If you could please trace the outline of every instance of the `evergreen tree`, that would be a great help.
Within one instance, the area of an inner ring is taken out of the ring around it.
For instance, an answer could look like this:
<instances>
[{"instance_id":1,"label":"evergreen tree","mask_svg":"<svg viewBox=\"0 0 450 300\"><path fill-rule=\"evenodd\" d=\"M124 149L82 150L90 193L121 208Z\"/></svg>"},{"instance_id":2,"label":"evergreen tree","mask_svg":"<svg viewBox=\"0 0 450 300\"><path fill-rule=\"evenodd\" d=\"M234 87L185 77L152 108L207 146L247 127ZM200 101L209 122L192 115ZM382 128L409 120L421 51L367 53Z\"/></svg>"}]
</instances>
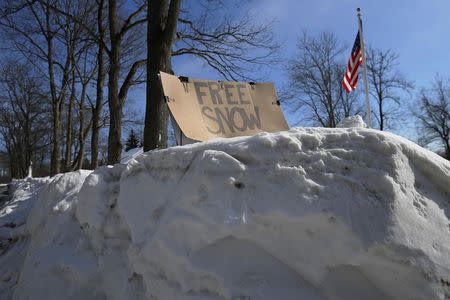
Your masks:
<instances>
[{"instance_id":1,"label":"evergreen tree","mask_svg":"<svg viewBox=\"0 0 450 300\"><path fill-rule=\"evenodd\" d=\"M141 143L139 139L134 131L135 130L131 130L131 131L128 138L126 142L126 146L125 151L130 151L128 150L136 148L140 147Z\"/></svg>"}]
</instances>

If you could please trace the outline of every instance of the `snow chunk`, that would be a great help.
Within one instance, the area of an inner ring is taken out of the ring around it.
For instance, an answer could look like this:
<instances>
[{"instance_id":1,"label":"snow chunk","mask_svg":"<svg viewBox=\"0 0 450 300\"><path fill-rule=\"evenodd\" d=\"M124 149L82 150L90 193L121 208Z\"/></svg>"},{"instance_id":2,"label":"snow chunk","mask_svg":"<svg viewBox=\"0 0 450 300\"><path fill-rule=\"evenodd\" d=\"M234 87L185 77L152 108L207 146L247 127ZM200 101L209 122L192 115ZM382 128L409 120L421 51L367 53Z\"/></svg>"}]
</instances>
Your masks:
<instances>
[{"instance_id":1,"label":"snow chunk","mask_svg":"<svg viewBox=\"0 0 450 300\"><path fill-rule=\"evenodd\" d=\"M130 150L122 152L121 161L122 164L126 164L137 157L143 153L143 147L139 147L139 148L130 149Z\"/></svg>"},{"instance_id":2,"label":"snow chunk","mask_svg":"<svg viewBox=\"0 0 450 300\"><path fill-rule=\"evenodd\" d=\"M337 126L339 128L353 128L351 127L358 128L366 128L367 126L365 122L363 120L361 116L357 115L353 116L351 116L343 119Z\"/></svg>"}]
</instances>

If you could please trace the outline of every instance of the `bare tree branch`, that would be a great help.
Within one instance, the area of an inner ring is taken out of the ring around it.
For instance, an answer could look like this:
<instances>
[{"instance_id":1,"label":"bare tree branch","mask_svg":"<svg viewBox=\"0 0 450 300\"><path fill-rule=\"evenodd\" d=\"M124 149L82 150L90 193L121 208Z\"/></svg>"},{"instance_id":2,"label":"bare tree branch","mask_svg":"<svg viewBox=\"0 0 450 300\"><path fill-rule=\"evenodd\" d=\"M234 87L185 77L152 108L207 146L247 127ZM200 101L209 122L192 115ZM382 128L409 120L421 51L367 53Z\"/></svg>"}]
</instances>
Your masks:
<instances>
[{"instance_id":1,"label":"bare tree branch","mask_svg":"<svg viewBox=\"0 0 450 300\"><path fill-rule=\"evenodd\" d=\"M444 156L450 160L450 85L444 82L442 78L435 76L432 89L424 89L421 91L420 106L419 110L414 112L420 123L420 140L423 145L428 145L434 142L439 142L444 150Z\"/></svg>"},{"instance_id":2,"label":"bare tree branch","mask_svg":"<svg viewBox=\"0 0 450 300\"><path fill-rule=\"evenodd\" d=\"M290 79L290 87L291 97L288 97L288 103L291 107L291 111L299 115L303 115L303 118L314 125L318 125L326 127L335 127L344 118L355 114L361 111L359 103L359 95L356 91L348 95L341 86L345 65L342 60L343 47L339 44L335 36L329 33L323 33L318 37L311 37L305 32L298 42L298 52L287 67Z\"/></svg>"},{"instance_id":3,"label":"bare tree branch","mask_svg":"<svg viewBox=\"0 0 450 300\"><path fill-rule=\"evenodd\" d=\"M409 93L413 88L412 82L406 80L402 74L395 70L398 64L399 55L390 50L384 51L371 48L368 51L367 67L370 86L370 93L377 103L377 112L374 114L379 124L379 129L383 130L394 124L389 124L388 120L393 119L399 120L400 116L397 112L397 107L400 103L400 95L403 91Z\"/></svg>"},{"instance_id":4,"label":"bare tree branch","mask_svg":"<svg viewBox=\"0 0 450 300\"><path fill-rule=\"evenodd\" d=\"M172 56L191 55L199 58L204 61L226 79L233 80L253 80L260 79L255 76L255 68L271 63L278 62L276 54L279 48L272 35L272 22L256 25L248 15L237 20L225 17L223 22L215 26L208 19L207 14L211 12L206 8L204 14L195 19L189 19L187 14L178 18L178 32L177 32Z\"/></svg>"}]
</instances>

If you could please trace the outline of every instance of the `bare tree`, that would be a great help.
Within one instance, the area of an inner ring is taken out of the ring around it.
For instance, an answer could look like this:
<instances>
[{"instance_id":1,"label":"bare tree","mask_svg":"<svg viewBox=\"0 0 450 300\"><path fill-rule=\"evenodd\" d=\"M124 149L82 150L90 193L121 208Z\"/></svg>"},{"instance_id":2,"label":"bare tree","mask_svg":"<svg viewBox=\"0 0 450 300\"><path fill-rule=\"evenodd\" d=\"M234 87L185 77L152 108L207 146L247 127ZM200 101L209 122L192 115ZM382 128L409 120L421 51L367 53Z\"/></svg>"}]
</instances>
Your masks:
<instances>
[{"instance_id":1,"label":"bare tree","mask_svg":"<svg viewBox=\"0 0 450 300\"><path fill-rule=\"evenodd\" d=\"M66 141L64 159L64 171L69 171L73 169L72 162L72 150L73 142L72 135L74 123L72 119L76 112L75 102L77 98L77 85L78 81L82 85L81 92L82 95L86 93L84 78L80 75L79 64L84 65L84 71L87 64L91 65L97 63L88 61L90 57L88 54L92 47L92 43L84 32L84 26L94 27L93 21L94 15L91 10L92 6L88 1L80 1L76 3L65 0L60 0L60 4L65 10L70 12L79 19L85 22L83 25L64 15L57 15L57 25L62 29L56 37L61 44L65 46L67 54L70 54L70 94L68 98L66 130Z\"/></svg>"},{"instance_id":2,"label":"bare tree","mask_svg":"<svg viewBox=\"0 0 450 300\"><path fill-rule=\"evenodd\" d=\"M103 109L105 103L104 96L104 88L107 68L107 62L105 58L109 58L111 53L109 46L108 29L108 19L104 9L108 7L105 0L100 0L88 1L83 3L78 3L79 10L90 11L94 12L90 16L91 22L86 22L80 15L57 2L50 6L53 11L78 25L83 31L83 40L95 44L97 48L96 59L97 70L96 83L96 92L95 101L86 93L92 114L92 124L91 122L92 131L90 144L91 148L91 159L90 168L94 169L98 166L99 162L98 156L99 152L100 129L105 126L105 121L109 119L105 117ZM67 132L67 140L70 141L70 135L71 129L68 125ZM66 148L66 157L70 155L70 148ZM123 47L120 42L115 46ZM68 167L70 170L74 166L69 164ZM79 138L85 135L78 134ZM71 101L74 99L71 94ZM43 0L39 0L42 4ZM84 109L81 105L80 108ZM116 3L114 0L112 3Z\"/></svg>"},{"instance_id":3,"label":"bare tree","mask_svg":"<svg viewBox=\"0 0 450 300\"><path fill-rule=\"evenodd\" d=\"M274 39L272 28L273 22L269 20L262 23L255 23L250 15L246 13L239 17L232 16L234 14L227 15L227 11L232 11L234 7L229 7L222 1L202 1L202 10L198 15L192 13L195 8L186 3L186 7L181 10L178 20L178 28L174 42L172 56L190 55L199 58L224 78L228 80L236 80L253 81L261 78L256 74L260 66L280 62L277 53L279 45ZM228 0L228 4L233 2Z\"/></svg>"},{"instance_id":4,"label":"bare tree","mask_svg":"<svg viewBox=\"0 0 450 300\"><path fill-rule=\"evenodd\" d=\"M99 48L99 54L104 51L108 58L108 106L110 115L109 122L108 145L108 163L113 164L119 162L122 148L122 115L123 105L127 97L129 89L137 82L136 77L141 67L145 65L146 59L139 52L143 54L142 43L142 27L146 22L147 18L142 16L145 10L147 4L145 0L131 2L126 6L122 5L122 2L117 0L110 0L106 1L107 15L107 26L100 24L103 14L103 1L98 0L96 2L99 13L97 17L98 27L98 33L83 19L69 11L56 0L51 3L46 0L34 0L38 3L47 7L56 14L63 16L79 24L91 38L101 45ZM100 73L99 83L101 84L103 77ZM101 93L97 93L98 101L100 100ZM101 114L101 109L97 109L98 115ZM94 2L86 0L88 4ZM104 69L99 68L100 72ZM97 91L100 91L101 86Z\"/></svg>"},{"instance_id":5,"label":"bare tree","mask_svg":"<svg viewBox=\"0 0 450 300\"><path fill-rule=\"evenodd\" d=\"M123 52L125 52L124 45L131 45L134 39L138 37L135 28L146 23L146 18L142 15L146 7L145 1L139 3L134 10L125 17L120 18L117 0L108 0L108 26L110 42L110 47L104 47L109 59L108 80L108 101L110 117L108 140L108 163L112 164L120 162L122 147L122 118L123 106L130 88L133 84L137 71L146 63L146 59L137 59L129 66L121 86L119 82L121 69L125 66L121 60ZM151 3L158 3L161 1L148 1Z\"/></svg>"},{"instance_id":6,"label":"bare tree","mask_svg":"<svg viewBox=\"0 0 450 300\"><path fill-rule=\"evenodd\" d=\"M306 116L306 120L313 124L328 127L335 127L341 119L359 112L360 108L358 101L358 94L354 93L346 94L341 84L345 65L342 61L343 48L333 34L329 33L323 33L316 38L304 33L298 43L298 54L289 62L288 69L290 80L290 88L291 96L288 101L292 106L292 111L298 113L303 112Z\"/></svg>"},{"instance_id":7,"label":"bare tree","mask_svg":"<svg viewBox=\"0 0 450 300\"><path fill-rule=\"evenodd\" d=\"M379 125L379 129L382 130L386 129L394 119L398 119L399 115L398 114L397 109L400 104L400 94L403 92L409 92L413 87L413 83L405 79L403 75L396 70L399 56L390 50L385 51L371 48L368 51L367 68L370 87L370 93L377 103L377 111L374 115Z\"/></svg>"},{"instance_id":8,"label":"bare tree","mask_svg":"<svg viewBox=\"0 0 450 300\"><path fill-rule=\"evenodd\" d=\"M69 0L61 1L54 0L32 1L24 0L22 8L18 9L1 19L0 24L10 37L12 50L21 53L26 60L47 78L50 92L52 107L52 140L51 171L52 175L60 172L62 129L61 118L65 101L70 85L70 77L72 72L75 47L81 32L81 24L88 24L89 8L89 0L77 2L77 6ZM53 9L54 5L59 5L76 17L79 22L75 22L66 15L57 15ZM6 1L5 6L12 5Z\"/></svg>"},{"instance_id":9,"label":"bare tree","mask_svg":"<svg viewBox=\"0 0 450 300\"><path fill-rule=\"evenodd\" d=\"M11 61L6 63L1 72L0 115L0 135L5 145L9 157L11 174L13 178L21 178L26 177L31 160L35 162L35 165L39 166L37 156L38 152L42 149L48 150L46 146L49 129L49 120L51 116L49 112L50 101L47 99L42 80L36 75L31 73L27 66L16 61Z\"/></svg>"},{"instance_id":10,"label":"bare tree","mask_svg":"<svg viewBox=\"0 0 450 300\"><path fill-rule=\"evenodd\" d=\"M157 75L160 70L173 74L171 57L186 55L192 56L200 59L224 78L230 80L254 80L259 79L255 74L258 67L276 61L276 52L279 48L272 35L272 23L256 24L248 14L238 17L226 15L227 7L222 1L216 1L184 2L184 6L180 8L181 0L167 0L161 1L149 2L148 13L148 34L147 38L149 59L147 67L147 97L144 136L144 150L146 151L156 148L164 148L167 144L167 128L168 112ZM216 17L220 14L220 18Z\"/></svg>"},{"instance_id":11,"label":"bare tree","mask_svg":"<svg viewBox=\"0 0 450 300\"><path fill-rule=\"evenodd\" d=\"M420 139L422 145L428 145L434 142L437 142L441 144L444 150L445 157L450 160L450 85L444 82L440 77L436 77L433 83L433 87L430 89L421 91L420 106L420 110L415 112L416 116L420 122Z\"/></svg>"},{"instance_id":12,"label":"bare tree","mask_svg":"<svg viewBox=\"0 0 450 300\"><path fill-rule=\"evenodd\" d=\"M93 116L86 116L86 99L89 97L88 92L88 86L95 75L97 67L96 60L97 58L95 54L90 52L92 44L88 43L83 47L84 51L81 52L81 56L74 66L81 85L81 93L78 100L78 147L78 151L73 164L72 165L72 169L81 169L84 161L85 143L87 136L90 131L92 124ZM94 59L90 62L89 58Z\"/></svg>"}]
</instances>

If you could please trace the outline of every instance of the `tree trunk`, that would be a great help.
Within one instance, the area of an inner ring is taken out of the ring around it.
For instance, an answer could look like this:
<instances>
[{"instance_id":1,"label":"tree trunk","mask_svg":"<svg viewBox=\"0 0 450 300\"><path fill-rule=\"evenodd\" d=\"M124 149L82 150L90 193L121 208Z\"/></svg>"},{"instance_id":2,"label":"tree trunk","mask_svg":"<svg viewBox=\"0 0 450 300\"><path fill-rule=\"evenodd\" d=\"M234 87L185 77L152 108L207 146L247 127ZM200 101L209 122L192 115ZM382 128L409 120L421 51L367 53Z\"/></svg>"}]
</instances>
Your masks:
<instances>
[{"instance_id":1,"label":"tree trunk","mask_svg":"<svg viewBox=\"0 0 450 300\"><path fill-rule=\"evenodd\" d=\"M168 108L164 100L162 88L158 75L159 71L171 72L171 48L176 28L181 0L171 0L169 5L167 0L150 1L148 5L147 15L148 19L147 40L148 55L147 64L146 110L144 134L144 151L147 151L158 148L165 148L167 145L167 128Z\"/></svg>"},{"instance_id":2,"label":"tree trunk","mask_svg":"<svg viewBox=\"0 0 450 300\"><path fill-rule=\"evenodd\" d=\"M383 109L381 104L381 102L379 106L380 120L380 127L379 125L380 131L382 131L384 130L384 116Z\"/></svg>"},{"instance_id":3,"label":"tree trunk","mask_svg":"<svg viewBox=\"0 0 450 300\"><path fill-rule=\"evenodd\" d=\"M52 112L53 120L52 141L51 166L51 174L52 176L60 173L60 159L61 155L60 151L61 127L61 117L62 107L61 103L64 96L68 77L68 69L70 65L70 59L69 61L70 54L68 54L66 62L60 91L58 97L57 93L54 73L53 50L53 35L50 23L50 19L51 9L49 4L47 2L45 11L46 15L46 25L47 33L46 31L47 53L47 63L49 75L50 87L52 102Z\"/></svg>"},{"instance_id":4,"label":"tree trunk","mask_svg":"<svg viewBox=\"0 0 450 300\"><path fill-rule=\"evenodd\" d=\"M103 44L100 42L98 47L97 59L98 67L97 79L96 94L96 103L93 112L92 120L93 120L92 126L91 147L91 169L96 169L98 166L99 140L100 130L100 118L102 113L103 107L103 90L105 78L104 61L104 51ZM97 20L97 24L99 33L99 37L100 41L104 41L103 13L104 0L100 0L98 9Z\"/></svg>"},{"instance_id":5,"label":"tree trunk","mask_svg":"<svg viewBox=\"0 0 450 300\"><path fill-rule=\"evenodd\" d=\"M60 171L60 148L61 126L61 120L60 116L59 111L58 101L56 93L56 88L54 75L53 62L52 39L48 37L47 41L48 51L47 58L49 75L51 95L52 101L52 115L53 119L52 142L51 165L51 176L58 174Z\"/></svg>"},{"instance_id":6,"label":"tree trunk","mask_svg":"<svg viewBox=\"0 0 450 300\"><path fill-rule=\"evenodd\" d=\"M88 83L83 83L81 97L80 95L79 114L79 120L80 118L78 138L79 140L79 149L76 162L76 166L75 168L76 170L80 170L82 168L83 164L84 157L85 143L85 139L86 135L84 125L84 102L86 94L87 84Z\"/></svg>"},{"instance_id":7,"label":"tree trunk","mask_svg":"<svg viewBox=\"0 0 450 300\"><path fill-rule=\"evenodd\" d=\"M24 124L25 122L25 126L24 142L25 146L24 161L25 167L27 170L31 163L32 156L33 150L32 148L30 138L31 140L31 121L28 114L27 116L26 114Z\"/></svg>"},{"instance_id":8,"label":"tree trunk","mask_svg":"<svg viewBox=\"0 0 450 300\"><path fill-rule=\"evenodd\" d=\"M446 158L446 159L450 160L450 142L448 138L445 142Z\"/></svg>"},{"instance_id":9,"label":"tree trunk","mask_svg":"<svg viewBox=\"0 0 450 300\"><path fill-rule=\"evenodd\" d=\"M111 91L109 91L110 96L108 97L109 101L110 115L110 123L108 139L108 164L114 164L120 162L121 156L122 146L121 137L122 117L122 113L118 103L114 101L119 97L116 95L111 95Z\"/></svg>"},{"instance_id":10,"label":"tree trunk","mask_svg":"<svg viewBox=\"0 0 450 300\"><path fill-rule=\"evenodd\" d=\"M380 127L379 125L380 131L383 131L384 129L384 124L385 118L383 108L383 94L380 92L379 91L378 96L379 113ZM381 83L380 85L380 89L381 91ZM379 81L381 82L381 80Z\"/></svg>"},{"instance_id":11,"label":"tree trunk","mask_svg":"<svg viewBox=\"0 0 450 300\"><path fill-rule=\"evenodd\" d=\"M67 119L66 136L66 143L64 165L64 170L65 172L69 171L69 169L71 164L72 150L71 152L72 146L72 111L73 105L75 98L75 68L73 68L72 77L72 88L69 100L68 113Z\"/></svg>"},{"instance_id":12,"label":"tree trunk","mask_svg":"<svg viewBox=\"0 0 450 300\"><path fill-rule=\"evenodd\" d=\"M52 176L60 172L60 138L61 134L60 117L59 113L57 95L54 75L53 64L53 45L52 36L46 35L47 47L47 60L49 76L50 84L50 89L52 101L52 113L53 119L52 142L51 165L51 174ZM51 33L50 32L50 7L47 2L46 9L46 18L47 34Z\"/></svg>"},{"instance_id":13,"label":"tree trunk","mask_svg":"<svg viewBox=\"0 0 450 300\"><path fill-rule=\"evenodd\" d=\"M117 9L115 0L109 0L108 11L108 16L111 46L111 50L109 54L109 62L110 60L108 76L108 102L110 113L110 119L108 141L108 164L112 164L119 163L121 158L122 144L121 137L122 115L122 109L119 98L119 86L118 88L120 72L120 55L121 39L117 27Z\"/></svg>"},{"instance_id":14,"label":"tree trunk","mask_svg":"<svg viewBox=\"0 0 450 300\"><path fill-rule=\"evenodd\" d=\"M108 102L110 113L110 119L108 141L108 164L114 164L120 162L122 147L121 135L122 117L122 111L118 93L118 86L120 67L119 55L120 51L119 47L115 45L111 50L108 83ZM110 42L113 46L113 41Z\"/></svg>"},{"instance_id":15,"label":"tree trunk","mask_svg":"<svg viewBox=\"0 0 450 300\"><path fill-rule=\"evenodd\" d=\"M61 126L59 108L57 104L53 104L52 110L53 118L53 130L52 134L53 138L53 143L51 161L51 174L52 176L58 174L60 171L60 144L61 130Z\"/></svg>"},{"instance_id":16,"label":"tree trunk","mask_svg":"<svg viewBox=\"0 0 450 300\"><path fill-rule=\"evenodd\" d=\"M103 109L103 97L104 75L104 70L99 70L103 68L103 50L99 49L99 64L98 66L99 68L97 79L96 103L93 112L92 120L93 120L92 130L91 145L91 169L95 169L98 167L99 139L101 126L100 121L101 116Z\"/></svg>"}]
</instances>

